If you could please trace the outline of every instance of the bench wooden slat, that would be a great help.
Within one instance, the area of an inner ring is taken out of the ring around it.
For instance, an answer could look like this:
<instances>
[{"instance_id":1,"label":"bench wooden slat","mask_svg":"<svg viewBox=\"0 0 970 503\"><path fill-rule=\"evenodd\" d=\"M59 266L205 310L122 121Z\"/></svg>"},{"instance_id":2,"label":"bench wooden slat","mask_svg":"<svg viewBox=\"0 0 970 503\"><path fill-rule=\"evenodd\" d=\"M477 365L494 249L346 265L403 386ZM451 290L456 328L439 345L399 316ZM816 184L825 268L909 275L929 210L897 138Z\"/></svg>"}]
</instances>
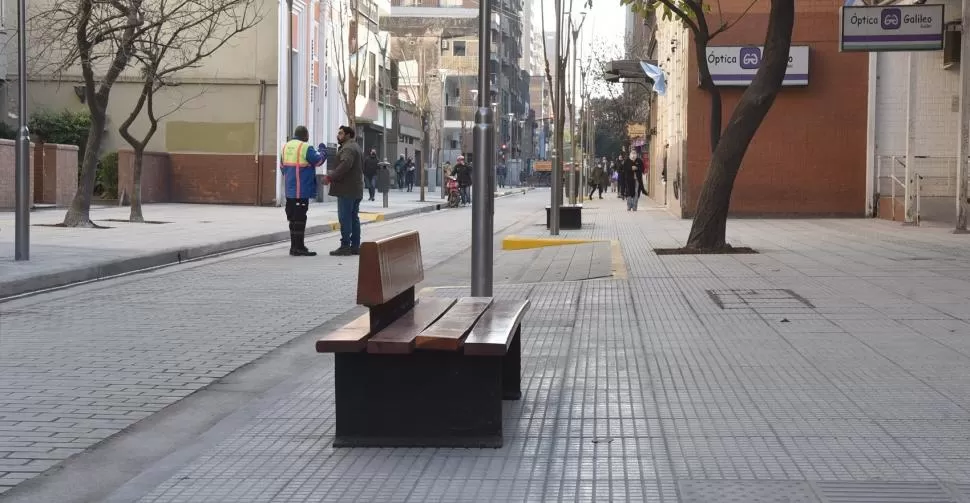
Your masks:
<instances>
[{"instance_id":1,"label":"bench wooden slat","mask_svg":"<svg viewBox=\"0 0 970 503\"><path fill-rule=\"evenodd\" d=\"M418 349L430 350L457 351L461 345L461 341L469 332L482 315L494 301L491 297L465 297L458 300L452 308L433 324L422 331L416 338L416 345Z\"/></svg>"},{"instance_id":2,"label":"bench wooden slat","mask_svg":"<svg viewBox=\"0 0 970 503\"><path fill-rule=\"evenodd\" d=\"M364 315L336 330L325 335L316 342L316 351L320 353L337 352L359 352L366 348L366 341L370 334L369 325L369 313Z\"/></svg>"},{"instance_id":3,"label":"bench wooden slat","mask_svg":"<svg viewBox=\"0 0 970 503\"><path fill-rule=\"evenodd\" d=\"M505 355L516 328L520 324L530 305L529 299L522 301L497 301L485 312L464 341L463 350L466 355Z\"/></svg>"},{"instance_id":4,"label":"bench wooden slat","mask_svg":"<svg viewBox=\"0 0 970 503\"><path fill-rule=\"evenodd\" d=\"M362 243L360 249L359 268L357 290L357 303L369 307L382 305L424 280L424 273L419 232L409 231L376 240Z\"/></svg>"},{"instance_id":5,"label":"bench wooden slat","mask_svg":"<svg viewBox=\"0 0 970 503\"><path fill-rule=\"evenodd\" d=\"M367 353L404 354L410 353L414 350L416 336L437 320L456 302L452 299L432 298L418 298L413 308L367 341Z\"/></svg>"}]
</instances>

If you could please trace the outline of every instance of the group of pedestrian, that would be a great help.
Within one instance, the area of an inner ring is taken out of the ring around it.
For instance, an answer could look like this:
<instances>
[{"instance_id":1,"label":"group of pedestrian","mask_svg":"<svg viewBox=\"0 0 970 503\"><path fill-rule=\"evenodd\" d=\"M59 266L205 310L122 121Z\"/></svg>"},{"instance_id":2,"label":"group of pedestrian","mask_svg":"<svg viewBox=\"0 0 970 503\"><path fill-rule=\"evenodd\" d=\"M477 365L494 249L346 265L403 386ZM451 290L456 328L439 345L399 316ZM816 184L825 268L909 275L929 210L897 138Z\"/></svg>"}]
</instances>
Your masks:
<instances>
[{"instance_id":1,"label":"group of pedestrian","mask_svg":"<svg viewBox=\"0 0 970 503\"><path fill-rule=\"evenodd\" d=\"M627 211L637 211L639 199L641 195L648 195L644 182L644 178L647 173L649 168L645 164L643 160L639 158L636 151L631 150L626 160L619 154L613 168L617 171L617 182L619 197L627 201Z\"/></svg>"},{"instance_id":2,"label":"group of pedestrian","mask_svg":"<svg viewBox=\"0 0 970 503\"><path fill-rule=\"evenodd\" d=\"M340 247L330 252L331 256L343 256L360 255L360 227L359 210L364 191L365 174L370 174L366 178L370 199L374 201L374 190L377 170L376 151L371 150L365 173L365 163L361 149L355 139L356 133L352 127L340 126L337 135L338 146L336 167L327 171L324 180L329 186L329 195L337 199L338 218L341 234ZM280 157L280 169L284 179L286 203L285 212L289 225L291 244L289 253L293 256L316 256L317 252L309 251L305 244L305 232L310 198L315 198L317 193L316 167L322 165L326 159L324 144L318 146L319 151L309 144L309 133L305 126L297 126L293 138L283 146Z\"/></svg>"},{"instance_id":3,"label":"group of pedestrian","mask_svg":"<svg viewBox=\"0 0 970 503\"><path fill-rule=\"evenodd\" d=\"M644 178L650 168L638 156L636 151L631 151L626 159L620 153L611 166L603 159L593 167L589 179L589 199L593 198L594 193L598 191L600 200L603 193L609 186L618 193L618 197L627 201L627 211L637 211L640 195L648 195L644 182Z\"/></svg>"},{"instance_id":4,"label":"group of pedestrian","mask_svg":"<svg viewBox=\"0 0 970 503\"><path fill-rule=\"evenodd\" d=\"M395 172L397 181L398 189L401 190L407 189L407 192L412 192L414 187L415 179L416 166L413 158L401 154L395 165Z\"/></svg>"}]
</instances>

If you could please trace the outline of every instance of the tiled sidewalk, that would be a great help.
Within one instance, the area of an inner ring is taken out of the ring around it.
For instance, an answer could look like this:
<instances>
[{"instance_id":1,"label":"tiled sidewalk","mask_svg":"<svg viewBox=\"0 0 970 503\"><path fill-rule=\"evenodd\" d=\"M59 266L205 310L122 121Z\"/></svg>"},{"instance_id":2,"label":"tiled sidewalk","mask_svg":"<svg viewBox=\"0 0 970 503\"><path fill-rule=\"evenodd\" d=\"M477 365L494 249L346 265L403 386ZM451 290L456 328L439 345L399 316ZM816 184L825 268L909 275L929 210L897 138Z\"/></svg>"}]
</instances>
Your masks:
<instances>
[{"instance_id":1,"label":"tiled sidewalk","mask_svg":"<svg viewBox=\"0 0 970 503\"><path fill-rule=\"evenodd\" d=\"M650 249L679 245L690 224L652 211L625 213L619 201L603 200L583 215L590 226L572 234L620 241L629 279L496 285L497 297L533 299L523 337L523 400L505 405L506 445L500 449L333 449L333 357L320 355L320 366L293 379L293 389L265 399L242 428L208 439L201 455L166 476L167 480L145 494L127 486L116 493L117 501L169 502L180 501L565 501L970 502L970 240L935 229L913 229L876 221L821 220L731 221L729 231L732 244L754 246L761 255L657 257ZM445 287L428 293L440 296L468 295L464 287ZM502 252L499 263L520 260L523 252ZM543 233L541 224L518 231Z\"/></svg>"}]
</instances>

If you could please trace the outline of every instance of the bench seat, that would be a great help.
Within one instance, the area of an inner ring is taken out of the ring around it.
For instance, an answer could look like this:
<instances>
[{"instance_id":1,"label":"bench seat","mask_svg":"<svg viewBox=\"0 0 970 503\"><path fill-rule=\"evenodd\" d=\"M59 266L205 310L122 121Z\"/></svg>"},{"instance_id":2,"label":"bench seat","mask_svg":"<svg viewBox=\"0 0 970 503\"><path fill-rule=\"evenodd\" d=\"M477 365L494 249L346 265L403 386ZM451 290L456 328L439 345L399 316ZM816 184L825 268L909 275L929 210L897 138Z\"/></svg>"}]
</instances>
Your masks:
<instances>
[{"instance_id":1,"label":"bench seat","mask_svg":"<svg viewBox=\"0 0 970 503\"><path fill-rule=\"evenodd\" d=\"M334 447L501 447L504 441L502 431L502 401L521 399L521 323L530 301L502 301L489 297L466 297L453 299L414 296L414 286L423 279L418 233L409 233L362 245L357 300L371 311L341 328L322 336L316 343L317 353L334 353L336 422Z\"/></svg>"}]
</instances>

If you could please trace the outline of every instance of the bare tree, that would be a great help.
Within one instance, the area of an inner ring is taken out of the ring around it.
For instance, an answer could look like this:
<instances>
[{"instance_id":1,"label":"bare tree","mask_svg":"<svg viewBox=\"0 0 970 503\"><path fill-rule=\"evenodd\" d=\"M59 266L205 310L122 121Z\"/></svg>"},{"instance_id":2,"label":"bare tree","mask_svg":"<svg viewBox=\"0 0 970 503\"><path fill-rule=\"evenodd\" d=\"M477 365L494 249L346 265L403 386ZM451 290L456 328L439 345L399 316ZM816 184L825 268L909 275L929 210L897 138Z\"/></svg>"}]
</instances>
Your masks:
<instances>
[{"instance_id":1,"label":"bare tree","mask_svg":"<svg viewBox=\"0 0 970 503\"><path fill-rule=\"evenodd\" d=\"M646 122L649 108L650 92L643 83L615 83L607 82L603 71L607 63L622 56L624 50L616 44L598 40L592 44L593 49L587 64L592 67L592 78L590 84L590 94L597 98L592 108L594 115L598 117L597 124L619 131L625 136L627 125L635 123ZM626 46L631 47L631 41L627 39Z\"/></svg>"},{"instance_id":2,"label":"bare tree","mask_svg":"<svg viewBox=\"0 0 970 503\"><path fill-rule=\"evenodd\" d=\"M745 91L722 134L722 103L720 91L715 85L707 63L707 48L710 41L719 34L728 30L747 14L758 0L754 0L733 20L725 19L720 3L716 2L717 27L713 29L707 17L712 5L702 0L621 0L622 4L630 5L643 15L658 13L666 19L677 19L692 33L701 86L711 97L710 140L712 156L707 175L701 191L686 248L697 250L713 250L729 247L726 241L726 223L733 186L748 146L761 124L782 85L787 68L795 13L794 0L770 0L771 5L762 64L749 87Z\"/></svg>"},{"instance_id":3,"label":"bare tree","mask_svg":"<svg viewBox=\"0 0 970 503\"><path fill-rule=\"evenodd\" d=\"M145 0L77 0L70 2L45 2L31 13L29 27L33 43L34 60L43 62L33 66L56 80L70 80L79 67L83 90L82 97L90 112L91 122L81 166L78 188L62 225L74 227L95 227L90 218L90 209L94 188L100 148L105 132L108 102L112 88L128 65L134 53L134 44L153 24L144 20L142 8Z\"/></svg>"},{"instance_id":4,"label":"bare tree","mask_svg":"<svg viewBox=\"0 0 970 503\"><path fill-rule=\"evenodd\" d=\"M430 73L426 63L431 59L426 56L426 46L420 43L411 36L406 39L398 42L392 53L392 58L398 61L399 80L403 80L405 84L398 83L399 97L403 94L403 100L412 105L422 125L422 132L426 137L430 135L433 121L429 119L431 110L430 87L427 76ZM419 166L420 201L425 201L426 171L425 166ZM426 157L431 152L425 152ZM423 160L427 163L427 157Z\"/></svg>"},{"instance_id":5,"label":"bare tree","mask_svg":"<svg viewBox=\"0 0 970 503\"><path fill-rule=\"evenodd\" d=\"M372 26L376 26L376 20L369 19L362 11L362 7L372 5L366 0L332 0L331 5L330 25L332 35L328 37L334 52L333 62L340 84L340 91L349 126L356 127L356 101L366 70ZM361 41L361 24L365 24L363 40Z\"/></svg>"},{"instance_id":6,"label":"bare tree","mask_svg":"<svg viewBox=\"0 0 970 503\"><path fill-rule=\"evenodd\" d=\"M194 0L190 3L174 0L157 0L143 7L143 18L151 21L150 26L134 43L134 57L141 68L142 85L140 94L128 116L119 127L119 133L134 150L133 181L130 218L130 222L145 222L142 212L141 179L145 148L157 131L160 120L180 109L188 100L183 100L169 107L168 111L159 115L155 108L155 96L162 88L178 86L176 79L178 72L199 66L201 62L223 47L236 36L255 26L262 18L258 0ZM136 137L131 129L144 110L149 127L140 137Z\"/></svg>"}]
</instances>

